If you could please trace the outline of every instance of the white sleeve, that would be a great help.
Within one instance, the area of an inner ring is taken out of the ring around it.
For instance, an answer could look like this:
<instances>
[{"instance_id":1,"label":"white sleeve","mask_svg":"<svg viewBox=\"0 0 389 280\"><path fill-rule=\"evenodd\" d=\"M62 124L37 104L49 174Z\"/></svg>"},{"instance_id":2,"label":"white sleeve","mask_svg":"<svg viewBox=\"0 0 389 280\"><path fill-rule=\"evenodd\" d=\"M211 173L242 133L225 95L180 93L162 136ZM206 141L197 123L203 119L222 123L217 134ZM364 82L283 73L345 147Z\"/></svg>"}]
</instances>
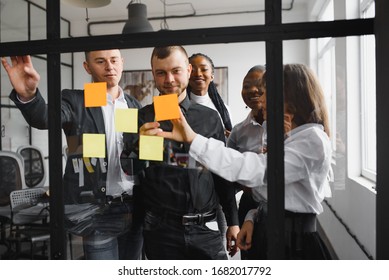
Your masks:
<instances>
[{"instance_id":1,"label":"white sleeve","mask_svg":"<svg viewBox=\"0 0 389 280\"><path fill-rule=\"evenodd\" d=\"M250 221L254 223L254 222L257 217L258 210L256 209L252 209L248 211L245 217L245 221Z\"/></svg>"},{"instance_id":2,"label":"white sleeve","mask_svg":"<svg viewBox=\"0 0 389 280\"><path fill-rule=\"evenodd\" d=\"M16 97L19 102L23 104L27 104L33 101L36 97L35 95L31 100L27 101L23 101L20 99L18 94L16 94Z\"/></svg>"},{"instance_id":3,"label":"white sleeve","mask_svg":"<svg viewBox=\"0 0 389 280\"><path fill-rule=\"evenodd\" d=\"M212 172L220 176L229 181L236 182L252 188L265 185L266 181L266 169L267 159L266 154L258 154L250 152L241 153L235 150L225 147L223 142L210 138L206 138L198 134L193 141L190 148L190 155L197 161L206 167Z\"/></svg>"}]
</instances>

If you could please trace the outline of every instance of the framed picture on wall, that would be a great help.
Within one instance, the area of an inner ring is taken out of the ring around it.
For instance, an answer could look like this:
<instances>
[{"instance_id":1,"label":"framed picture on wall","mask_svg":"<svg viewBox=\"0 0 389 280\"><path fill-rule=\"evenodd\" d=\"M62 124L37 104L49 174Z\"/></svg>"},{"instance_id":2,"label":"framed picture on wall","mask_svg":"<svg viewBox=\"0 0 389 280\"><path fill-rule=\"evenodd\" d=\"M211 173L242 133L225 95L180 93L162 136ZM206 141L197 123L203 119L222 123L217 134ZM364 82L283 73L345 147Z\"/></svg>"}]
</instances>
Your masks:
<instances>
[{"instance_id":1,"label":"framed picture on wall","mask_svg":"<svg viewBox=\"0 0 389 280\"><path fill-rule=\"evenodd\" d=\"M152 103L153 99L153 96L158 96L159 94L158 89L156 88L151 70L130 70L128 71L123 71L122 78L119 84L121 86L125 93L130 95L134 97L144 106ZM228 104L228 67L215 67L215 74L214 81L218 89L219 93L223 99L226 104Z\"/></svg>"},{"instance_id":2,"label":"framed picture on wall","mask_svg":"<svg viewBox=\"0 0 389 280\"><path fill-rule=\"evenodd\" d=\"M214 82L216 86L218 91L222 98L225 104L228 104L228 68L226 67L215 67L214 74Z\"/></svg>"}]
</instances>

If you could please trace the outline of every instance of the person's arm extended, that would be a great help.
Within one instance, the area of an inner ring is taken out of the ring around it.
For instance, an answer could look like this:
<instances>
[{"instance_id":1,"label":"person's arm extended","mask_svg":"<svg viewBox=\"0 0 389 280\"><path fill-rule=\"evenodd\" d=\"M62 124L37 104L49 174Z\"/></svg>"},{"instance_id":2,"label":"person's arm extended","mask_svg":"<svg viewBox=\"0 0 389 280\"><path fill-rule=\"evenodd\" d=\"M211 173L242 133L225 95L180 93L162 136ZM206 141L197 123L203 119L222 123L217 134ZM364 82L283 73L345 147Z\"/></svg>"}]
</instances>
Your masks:
<instances>
[{"instance_id":1,"label":"person's arm extended","mask_svg":"<svg viewBox=\"0 0 389 280\"><path fill-rule=\"evenodd\" d=\"M241 153L235 150L225 147L223 143L212 138L208 139L200 135L197 135L192 142L190 149L190 155L197 161L208 168L211 172L215 173L229 181L239 183L249 187L256 187L264 185L266 182L266 169L267 159L266 155L249 152Z\"/></svg>"},{"instance_id":2,"label":"person's arm extended","mask_svg":"<svg viewBox=\"0 0 389 280\"><path fill-rule=\"evenodd\" d=\"M14 102L16 106L21 112L27 123L32 127L39 129L48 129L48 108L45 101L39 91L39 89L36 89L36 93L33 99L28 102L21 102L18 97L19 97L18 93L14 90L10 93L9 98Z\"/></svg>"},{"instance_id":3,"label":"person's arm extended","mask_svg":"<svg viewBox=\"0 0 389 280\"><path fill-rule=\"evenodd\" d=\"M173 128L171 132L162 131L158 122L153 122L145 123L140 129L140 134L149 135L157 135L180 142L186 142L191 144L189 152L192 157L197 161L208 168L212 172L231 182L237 182L249 187L255 187L264 185L266 180L266 171L267 159L266 155L249 152L241 153L235 150L225 147L224 142L211 138L207 138L195 133L186 121L185 117L180 113L180 119L172 120Z\"/></svg>"}]
</instances>

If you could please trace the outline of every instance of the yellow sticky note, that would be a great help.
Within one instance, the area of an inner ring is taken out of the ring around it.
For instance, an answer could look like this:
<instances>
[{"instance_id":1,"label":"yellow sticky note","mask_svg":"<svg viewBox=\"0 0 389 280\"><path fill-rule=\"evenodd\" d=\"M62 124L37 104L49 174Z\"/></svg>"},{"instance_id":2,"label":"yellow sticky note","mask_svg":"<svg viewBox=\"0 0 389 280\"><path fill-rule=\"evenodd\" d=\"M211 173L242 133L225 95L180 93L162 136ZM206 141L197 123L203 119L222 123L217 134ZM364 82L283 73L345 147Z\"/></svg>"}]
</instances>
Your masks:
<instances>
[{"instance_id":1,"label":"yellow sticky note","mask_svg":"<svg viewBox=\"0 0 389 280\"><path fill-rule=\"evenodd\" d=\"M105 142L105 134L83 134L83 157L105 158L106 153L105 150L106 149Z\"/></svg>"},{"instance_id":2,"label":"yellow sticky note","mask_svg":"<svg viewBox=\"0 0 389 280\"><path fill-rule=\"evenodd\" d=\"M86 83L84 86L84 95L85 107L96 107L105 106L107 103L107 86L106 82L98 82L94 83Z\"/></svg>"},{"instance_id":3,"label":"yellow sticky note","mask_svg":"<svg viewBox=\"0 0 389 280\"><path fill-rule=\"evenodd\" d=\"M155 117L156 121L161 121L165 120L178 119L180 115L179 112L178 98L177 94L165 94L167 95L155 96L153 99L154 103Z\"/></svg>"},{"instance_id":4,"label":"yellow sticky note","mask_svg":"<svg viewBox=\"0 0 389 280\"><path fill-rule=\"evenodd\" d=\"M129 108L127 109L116 109L115 112L115 130L119 132L137 133L138 129L138 109L133 108Z\"/></svg>"},{"instance_id":5,"label":"yellow sticky note","mask_svg":"<svg viewBox=\"0 0 389 280\"><path fill-rule=\"evenodd\" d=\"M152 136L140 135L139 146L139 159L148 160L158 161L162 161L163 159L163 137L156 136Z\"/></svg>"}]
</instances>

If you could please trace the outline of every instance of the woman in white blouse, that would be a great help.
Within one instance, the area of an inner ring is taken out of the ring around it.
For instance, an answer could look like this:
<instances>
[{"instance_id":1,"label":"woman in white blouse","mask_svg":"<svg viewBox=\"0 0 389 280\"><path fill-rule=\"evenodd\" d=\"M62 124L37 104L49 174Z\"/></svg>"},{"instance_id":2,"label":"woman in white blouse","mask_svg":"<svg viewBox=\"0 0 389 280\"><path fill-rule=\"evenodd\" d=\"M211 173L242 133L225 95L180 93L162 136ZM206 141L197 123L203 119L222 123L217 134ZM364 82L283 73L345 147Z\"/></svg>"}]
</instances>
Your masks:
<instances>
[{"instance_id":1,"label":"woman in white blouse","mask_svg":"<svg viewBox=\"0 0 389 280\"><path fill-rule=\"evenodd\" d=\"M250 111L245 119L233 127L230 135L227 140L227 147L229 147L243 153L249 151L257 153L262 153L266 152L266 129L262 111L262 103L261 96L263 93L260 88L260 82L266 69L264 65L255 65L249 69L244 78L242 84L241 95L243 100L246 105L246 108L250 108ZM242 190L239 202L238 212L239 218L239 225L242 226L246 215L249 210L258 207L258 202L253 199L252 194L252 189L239 184L235 183L238 190ZM242 250L240 255L242 260L247 259L256 259L256 254L255 250Z\"/></svg>"},{"instance_id":2,"label":"woman in white blouse","mask_svg":"<svg viewBox=\"0 0 389 280\"><path fill-rule=\"evenodd\" d=\"M327 259L331 257L316 230L316 216L323 211L322 202L325 197L330 196L328 177L330 171L331 151L331 145L329 137L328 116L326 105L321 87L313 72L306 66L301 64L286 64L284 68L284 100L285 154L285 259ZM159 124L155 122L144 125L140 130L140 134L158 135L178 141L183 141L191 143L190 154L193 158L215 173L231 181L235 181L252 188L254 198L262 203L255 214L259 220L258 232L251 238L253 231L253 221L247 221L243 226L238 238L238 245L242 249L246 249L256 244L258 252L258 258L267 258L266 251L267 240L266 236L267 186L267 154L259 154L251 152L241 153L235 150L224 147L223 143L211 138L209 139L196 134L189 126L182 115L181 118L173 121L174 127L173 132L164 132L159 129ZM264 92L262 99L264 116L266 119L266 72L261 83Z\"/></svg>"}]
</instances>

